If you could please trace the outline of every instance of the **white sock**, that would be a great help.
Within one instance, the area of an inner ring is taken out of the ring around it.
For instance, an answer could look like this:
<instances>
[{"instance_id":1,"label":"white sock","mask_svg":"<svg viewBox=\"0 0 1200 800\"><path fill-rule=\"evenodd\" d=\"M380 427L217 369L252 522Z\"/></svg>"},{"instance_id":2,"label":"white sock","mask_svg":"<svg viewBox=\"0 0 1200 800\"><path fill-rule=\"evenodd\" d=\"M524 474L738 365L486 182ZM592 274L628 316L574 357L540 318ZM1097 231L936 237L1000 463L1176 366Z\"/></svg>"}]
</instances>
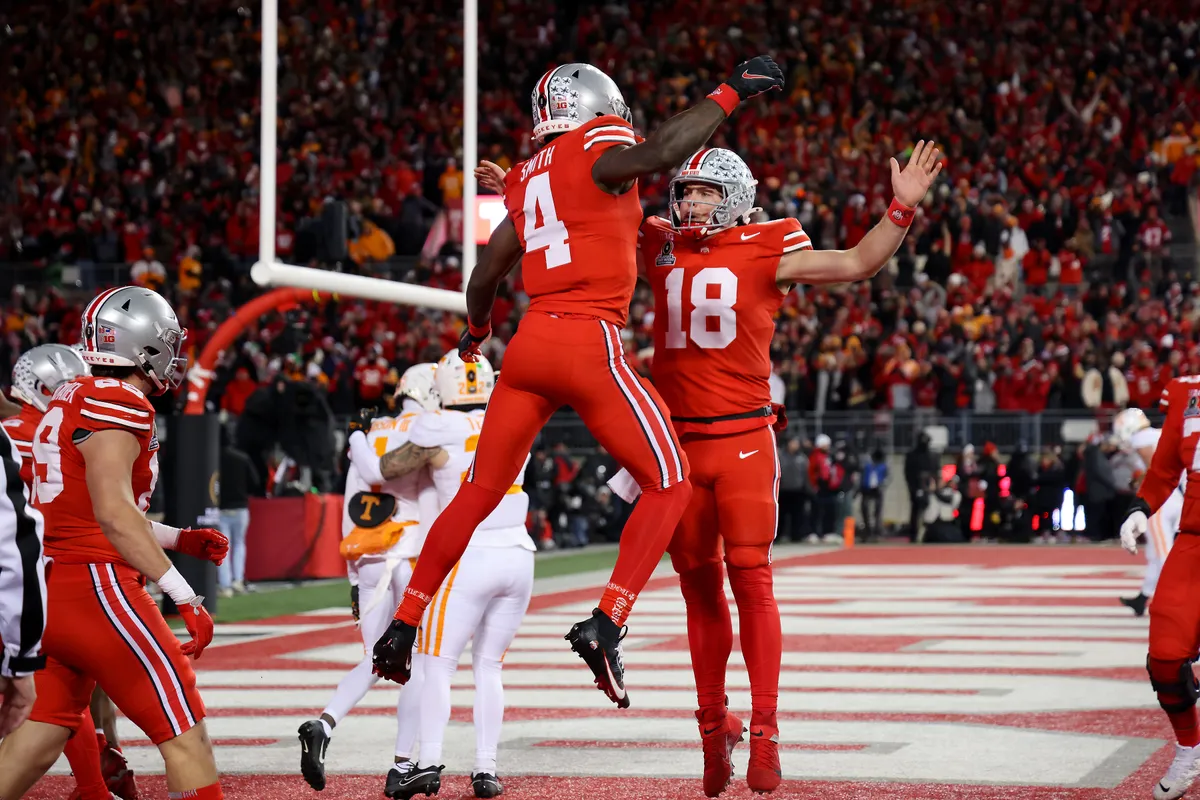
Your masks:
<instances>
[{"instance_id":1,"label":"white sock","mask_svg":"<svg viewBox=\"0 0 1200 800\"><path fill-rule=\"evenodd\" d=\"M341 721L358 703L379 679L372 671L371 657L369 655L345 675L338 685L329 703L323 712L337 722Z\"/></svg>"},{"instance_id":2,"label":"white sock","mask_svg":"<svg viewBox=\"0 0 1200 800\"><path fill-rule=\"evenodd\" d=\"M439 656L419 655L414 658L414 664L419 659L424 661L424 685L421 693L420 730L421 765L426 766L436 766L441 760L445 728L449 720L451 708L450 692L452 679L457 667L457 660Z\"/></svg>"},{"instance_id":3,"label":"white sock","mask_svg":"<svg viewBox=\"0 0 1200 800\"><path fill-rule=\"evenodd\" d=\"M330 725L325 719L321 718L319 720L323 728L324 732L327 737L331 737L333 728Z\"/></svg>"},{"instance_id":4,"label":"white sock","mask_svg":"<svg viewBox=\"0 0 1200 800\"><path fill-rule=\"evenodd\" d=\"M393 762L388 769L393 769L403 773L411 772L415 767L415 763L409 759L401 762Z\"/></svg>"},{"instance_id":5,"label":"white sock","mask_svg":"<svg viewBox=\"0 0 1200 800\"><path fill-rule=\"evenodd\" d=\"M472 657L475 688L475 697L473 717L476 739L475 773L481 772L495 775L497 754L504 714L504 692L501 675L502 663L474 652Z\"/></svg>"},{"instance_id":6,"label":"white sock","mask_svg":"<svg viewBox=\"0 0 1200 800\"><path fill-rule=\"evenodd\" d=\"M413 660L409 681L402 687L397 702L397 733L395 751L396 756L404 758L412 758L420 730L421 712L421 699L424 683L424 658L417 654Z\"/></svg>"}]
</instances>

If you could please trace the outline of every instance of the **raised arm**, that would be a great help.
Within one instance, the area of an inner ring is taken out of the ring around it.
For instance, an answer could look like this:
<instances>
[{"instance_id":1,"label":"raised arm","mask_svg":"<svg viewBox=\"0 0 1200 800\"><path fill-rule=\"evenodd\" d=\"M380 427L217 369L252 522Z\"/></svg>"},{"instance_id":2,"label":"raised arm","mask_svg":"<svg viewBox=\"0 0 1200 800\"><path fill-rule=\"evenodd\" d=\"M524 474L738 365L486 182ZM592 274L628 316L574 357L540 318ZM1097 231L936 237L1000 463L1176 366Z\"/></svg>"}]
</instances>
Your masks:
<instances>
[{"instance_id":1,"label":"raised arm","mask_svg":"<svg viewBox=\"0 0 1200 800\"><path fill-rule=\"evenodd\" d=\"M612 147L605 151L593 165L592 176L597 186L611 193L622 193L636 178L675 168L705 143L739 102L783 86L783 72L769 56L758 56L739 65L729 79L699 104L669 119L643 142L629 147Z\"/></svg>"},{"instance_id":2,"label":"raised arm","mask_svg":"<svg viewBox=\"0 0 1200 800\"><path fill-rule=\"evenodd\" d=\"M920 203L928 189L941 170L940 153L935 146L922 140L915 147L909 162L902 172L895 157L891 159L891 166L894 200L886 215L855 247L848 250L796 250L782 255L777 273L777 284L786 292L794 284L813 284L854 282L872 278L897 251L907 233L915 212L915 206Z\"/></svg>"}]
</instances>

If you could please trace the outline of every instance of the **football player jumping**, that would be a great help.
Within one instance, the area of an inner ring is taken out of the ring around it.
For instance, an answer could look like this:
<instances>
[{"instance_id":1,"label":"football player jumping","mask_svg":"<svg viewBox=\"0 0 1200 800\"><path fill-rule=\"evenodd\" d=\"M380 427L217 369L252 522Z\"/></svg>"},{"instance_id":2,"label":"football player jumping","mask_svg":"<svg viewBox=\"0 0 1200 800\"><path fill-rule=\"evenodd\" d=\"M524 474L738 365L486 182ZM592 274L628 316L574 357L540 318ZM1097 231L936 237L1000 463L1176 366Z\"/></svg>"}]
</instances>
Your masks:
<instances>
[{"instance_id":1,"label":"football player jumping","mask_svg":"<svg viewBox=\"0 0 1200 800\"><path fill-rule=\"evenodd\" d=\"M510 215L494 231L467 288L468 326L458 346L464 361L475 361L490 330L492 308L499 283L520 259L530 306L506 352L503 371L492 394L475 457L462 488L432 527L391 628L375 646L375 665L380 674L404 683L408 679L417 629L424 612L482 521L497 507L516 478L539 430L559 407L570 404L612 456L634 476L645 495L625 525L617 562L594 614L572 627L565 638L593 672L596 685L619 707L629 706L620 648L624 624L636 598L657 565L692 494L687 465L661 397L624 362L621 338L636 280L637 230L643 216L636 186L638 177L670 169L704 143L740 102L782 86L782 72L769 57L759 56L738 66L729 80L694 107L670 119L642 143L635 136L630 112L615 82L588 64L567 64L548 71L532 89L533 137L542 145L535 155L508 172L504 199ZM410 444L404 458L423 464L437 451Z\"/></svg>"}]
</instances>

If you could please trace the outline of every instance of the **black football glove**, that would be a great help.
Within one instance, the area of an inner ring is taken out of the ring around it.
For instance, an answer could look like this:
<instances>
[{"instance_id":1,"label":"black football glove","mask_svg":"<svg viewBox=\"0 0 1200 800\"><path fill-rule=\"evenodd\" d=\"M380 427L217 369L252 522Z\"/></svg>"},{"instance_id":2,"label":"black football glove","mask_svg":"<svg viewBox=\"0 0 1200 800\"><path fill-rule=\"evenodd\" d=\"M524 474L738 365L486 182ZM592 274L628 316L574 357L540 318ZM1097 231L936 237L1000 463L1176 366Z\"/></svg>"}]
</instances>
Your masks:
<instances>
[{"instance_id":1,"label":"black football glove","mask_svg":"<svg viewBox=\"0 0 1200 800\"><path fill-rule=\"evenodd\" d=\"M470 325L463 330L458 346L459 357L466 363L477 363L482 354L481 346L487 338L488 334L481 336L472 333Z\"/></svg>"},{"instance_id":2,"label":"black football glove","mask_svg":"<svg viewBox=\"0 0 1200 800\"><path fill-rule=\"evenodd\" d=\"M784 82L783 72L770 56L760 55L738 65L733 74L725 83L737 93L740 100L744 101L763 93L776 89L782 89Z\"/></svg>"},{"instance_id":3,"label":"black football glove","mask_svg":"<svg viewBox=\"0 0 1200 800\"><path fill-rule=\"evenodd\" d=\"M402 685L406 683L411 676L412 656L418 629L394 618L374 646L372 656L372 670L374 674Z\"/></svg>"},{"instance_id":4,"label":"black football glove","mask_svg":"<svg viewBox=\"0 0 1200 800\"><path fill-rule=\"evenodd\" d=\"M375 407L362 409L355 415L351 416L348 428L348 435L361 430L364 434L368 433L374 420L379 414L379 410Z\"/></svg>"},{"instance_id":5,"label":"black football glove","mask_svg":"<svg viewBox=\"0 0 1200 800\"><path fill-rule=\"evenodd\" d=\"M359 587L355 585L350 588L350 606L353 618L356 622L360 622L359 591Z\"/></svg>"}]
</instances>

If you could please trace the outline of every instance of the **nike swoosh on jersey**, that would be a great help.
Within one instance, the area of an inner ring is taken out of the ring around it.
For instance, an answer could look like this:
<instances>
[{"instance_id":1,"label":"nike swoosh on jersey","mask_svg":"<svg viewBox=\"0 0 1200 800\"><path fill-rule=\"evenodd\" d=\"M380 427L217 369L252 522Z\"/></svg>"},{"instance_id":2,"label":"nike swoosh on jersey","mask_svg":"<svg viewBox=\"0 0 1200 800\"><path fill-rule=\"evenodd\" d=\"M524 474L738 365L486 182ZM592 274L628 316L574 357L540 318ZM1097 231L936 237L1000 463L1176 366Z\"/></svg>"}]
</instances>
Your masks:
<instances>
[{"instance_id":1,"label":"nike swoosh on jersey","mask_svg":"<svg viewBox=\"0 0 1200 800\"><path fill-rule=\"evenodd\" d=\"M742 241L746 241L760 235L761 231L753 233L750 234L742 233L740 237Z\"/></svg>"},{"instance_id":2,"label":"nike swoosh on jersey","mask_svg":"<svg viewBox=\"0 0 1200 800\"><path fill-rule=\"evenodd\" d=\"M760 451L756 449L756 450L748 452L743 452L739 451L739 458L744 460Z\"/></svg>"}]
</instances>

